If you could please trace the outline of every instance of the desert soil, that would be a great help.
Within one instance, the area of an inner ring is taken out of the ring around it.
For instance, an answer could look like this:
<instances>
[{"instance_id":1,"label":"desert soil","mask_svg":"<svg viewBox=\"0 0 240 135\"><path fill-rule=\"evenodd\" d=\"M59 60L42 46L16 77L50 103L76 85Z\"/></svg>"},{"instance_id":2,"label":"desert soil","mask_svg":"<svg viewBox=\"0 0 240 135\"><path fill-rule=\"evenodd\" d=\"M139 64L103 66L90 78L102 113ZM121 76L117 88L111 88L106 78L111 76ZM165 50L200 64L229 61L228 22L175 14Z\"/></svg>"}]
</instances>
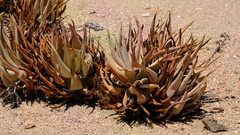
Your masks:
<instances>
[{"instance_id":1,"label":"desert soil","mask_svg":"<svg viewBox=\"0 0 240 135\"><path fill-rule=\"evenodd\" d=\"M70 24L72 19L79 30L84 23L93 23L97 25L102 26L105 30L92 33L95 37L101 39L104 46L107 46L104 41L107 29L114 34L118 32L121 21L126 32L127 30L129 19L134 23L133 15L146 27L144 33L148 32L153 15L157 9L159 10L157 18L165 20L170 10L172 13L172 22L173 30L177 30L195 19L194 23L186 32L186 37L191 34L200 39L205 35L206 38L211 38L211 40L204 48L199 55L199 60L206 60L215 51L218 46L216 42L224 39L219 35L225 32L230 38L216 55L215 57L220 57L212 66L222 65L220 68L208 77L208 87L201 101L203 104L201 115L192 114L188 115L184 121L167 121L160 120L154 123L152 128L148 126L139 117L139 122L121 120L117 115L113 115L115 112L111 110L102 110L98 107L94 108L86 105L80 105L76 103L71 103L56 110L50 108L36 102L31 105L27 105L24 101L19 108L13 109L0 106L0 134L8 134L17 135L22 134L27 135L40 134L44 135L59 134L80 134L78 135L87 134L129 134L133 135L148 134L156 135L161 134L179 134L188 135L196 134L200 135L215 134L203 128L202 119L212 117L222 124L228 127L228 131L216 133L222 135L233 134L240 135L240 37L240 1L236 0L220 0L216 1L202 0L191 1L187 0L130 0L97 0L70 0L67 4L66 17L65 22Z\"/></svg>"}]
</instances>

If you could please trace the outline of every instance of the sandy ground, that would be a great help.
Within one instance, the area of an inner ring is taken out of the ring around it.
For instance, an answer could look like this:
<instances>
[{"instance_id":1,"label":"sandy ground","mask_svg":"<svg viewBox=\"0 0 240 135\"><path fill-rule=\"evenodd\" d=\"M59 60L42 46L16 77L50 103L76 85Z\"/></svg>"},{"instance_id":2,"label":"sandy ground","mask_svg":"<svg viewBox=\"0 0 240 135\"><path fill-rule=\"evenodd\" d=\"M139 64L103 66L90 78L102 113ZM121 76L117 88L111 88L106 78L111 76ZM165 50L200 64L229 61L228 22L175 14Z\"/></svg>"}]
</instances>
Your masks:
<instances>
[{"instance_id":1,"label":"sandy ground","mask_svg":"<svg viewBox=\"0 0 240 135\"><path fill-rule=\"evenodd\" d=\"M103 27L104 31L94 32L95 37L105 39L107 29L113 33L117 32L122 21L123 27L127 31L128 22L129 18L137 17L141 23L145 25L145 33L147 33L154 12L159 8L158 19L163 18L164 21L167 16L170 9L172 12L172 21L173 29L177 30L192 21L196 20L192 26L187 31L188 34L192 33L195 37L200 38L205 35L212 39L201 53L200 60L207 59L213 53L218 46L216 42L223 39L220 36L224 31L230 38L222 48L222 52L216 54L219 58L212 66L222 65L218 70L209 76L208 81L208 85L203 102L203 115L198 115L190 114L185 121L180 122L172 121L156 121L152 128L145 125L143 121L139 117L139 122L134 123L130 121L123 121L116 115L111 115L116 112L109 110L101 110L97 107L95 108L84 105L80 105L77 103L71 103L57 110L52 110L48 107L44 107L44 104L39 104L35 102L33 105L28 105L24 102L20 108L12 109L0 106L0 134L10 134L17 135L22 134L26 135L39 134L47 135L52 134L80 134L78 135L87 134L129 134L133 135L148 134L156 135L161 134L181 134L185 135L197 134L201 135L214 134L203 128L202 119L208 117L212 117L222 124L228 127L228 131L216 133L221 135L232 134L240 135L240 44L240 26L240 1L236 0L220 0L216 1L202 0L193 1L183 0L164 0L110 0L69 0L66 13L68 15L65 21L70 23L71 18L79 28L85 23L93 23ZM133 23L135 19L131 19Z\"/></svg>"}]
</instances>

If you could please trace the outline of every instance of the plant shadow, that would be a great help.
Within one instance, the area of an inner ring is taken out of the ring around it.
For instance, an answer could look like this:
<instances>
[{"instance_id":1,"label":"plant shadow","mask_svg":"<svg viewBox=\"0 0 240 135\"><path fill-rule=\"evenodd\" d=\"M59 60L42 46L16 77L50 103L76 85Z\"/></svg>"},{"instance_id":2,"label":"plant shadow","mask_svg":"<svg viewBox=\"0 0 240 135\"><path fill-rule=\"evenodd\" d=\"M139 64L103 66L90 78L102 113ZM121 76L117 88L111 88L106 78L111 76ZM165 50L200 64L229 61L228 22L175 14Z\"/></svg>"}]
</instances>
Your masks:
<instances>
[{"instance_id":1,"label":"plant shadow","mask_svg":"<svg viewBox=\"0 0 240 135\"><path fill-rule=\"evenodd\" d=\"M116 119L118 124L122 123L125 124L126 124L131 128L142 126L145 126L150 128L154 128L154 126L161 126L167 128L167 125L165 124L174 124L177 122L184 123L182 124L187 124L194 121L195 120L200 120L206 117L206 116L203 109L197 109L195 111L183 116L174 116L170 118L172 119L168 119L165 117L161 119L152 119L147 117L143 115L140 115L129 118L124 117L120 116L118 116L114 119ZM119 115L116 113L112 114L111 113L110 117L112 116Z\"/></svg>"},{"instance_id":2,"label":"plant shadow","mask_svg":"<svg viewBox=\"0 0 240 135\"><path fill-rule=\"evenodd\" d=\"M158 126L162 126L167 127L166 124L173 124L177 122L179 122L187 125L195 120L201 120L205 118L209 113L215 113L213 112L207 112L206 110L199 108L185 115L181 115L173 116L169 119L168 120L167 116L161 119L152 119L142 115L135 116L131 118L127 118L120 116L117 117L117 122L120 123L127 123L131 128L141 126L146 126L152 128L156 125ZM220 101L222 101L218 98L214 98L213 96L203 95L199 100L198 102L202 104L213 103ZM114 114L111 115L119 115L116 113Z\"/></svg>"}]
</instances>

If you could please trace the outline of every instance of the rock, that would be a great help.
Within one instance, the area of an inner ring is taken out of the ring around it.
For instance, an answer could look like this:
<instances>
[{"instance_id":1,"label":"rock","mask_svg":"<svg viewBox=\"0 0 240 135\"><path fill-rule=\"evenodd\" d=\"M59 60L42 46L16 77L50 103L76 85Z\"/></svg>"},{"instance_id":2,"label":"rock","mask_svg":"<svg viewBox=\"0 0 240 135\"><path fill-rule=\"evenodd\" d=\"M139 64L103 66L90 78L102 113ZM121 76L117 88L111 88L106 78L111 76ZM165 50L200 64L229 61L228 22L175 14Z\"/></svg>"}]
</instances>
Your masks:
<instances>
[{"instance_id":1,"label":"rock","mask_svg":"<svg viewBox=\"0 0 240 135\"><path fill-rule=\"evenodd\" d=\"M30 129L36 127L36 125L31 123L29 125L28 123L25 127L25 129Z\"/></svg>"},{"instance_id":2,"label":"rock","mask_svg":"<svg viewBox=\"0 0 240 135\"><path fill-rule=\"evenodd\" d=\"M18 126L19 125L23 125L23 122L19 121L17 121Z\"/></svg>"},{"instance_id":3,"label":"rock","mask_svg":"<svg viewBox=\"0 0 240 135\"><path fill-rule=\"evenodd\" d=\"M213 110L217 110L221 112L225 111L224 110L224 108L220 107L213 107Z\"/></svg>"},{"instance_id":4,"label":"rock","mask_svg":"<svg viewBox=\"0 0 240 135\"><path fill-rule=\"evenodd\" d=\"M103 30L103 27L95 25L96 24L90 23L86 23L86 25L85 23L86 27L93 29L96 31L100 31Z\"/></svg>"},{"instance_id":5,"label":"rock","mask_svg":"<svg viewBox=\"0 0 240 135\"><path fill-rule=\"evenodd\" d=\"M202 123L206 126L204 127L212 132L214 132L227 131L228 129L225 125L217 123L217 121L215 119L211 118L206 118L202 120Z\"/></svg>"},{"instance_id":6,"label":"rock","mask_svg":"<svg viewBox=\"0 0 240 135\"><path fill-rule=\"evenodd\" d=\"M240 124L240 120L239 119L236 123L236 124Z\"/></svg>"},{"instance_id":7,"label":"rock","mask_svg":"<svg viewBox=\"0 0 240 135\"><path fill-rule=\"evenodd\" d=\"M151 16L150 13L149 14L148 12L141 15L144 17L150 17Z\"/></svg>"},{"instance_id":8,"label":"rock","mask_svg":"<svg viewBox=\"0 0 240 135\"><path fill-rule=\"evenodd\" d=\"M237 98L233 95L229 95L231 96L225 96L222 98L227 99L233 99Z\"/></svg>"},{"instance_id":9,"label":"rock","mask_svg":"<svg viewBox=\"0 0 240 135\"><path fill-rule=\"evenodd\" d=\"M144 8L147 9L151 9L151 5L148 5Z\"/></svg>"}]
</instances>

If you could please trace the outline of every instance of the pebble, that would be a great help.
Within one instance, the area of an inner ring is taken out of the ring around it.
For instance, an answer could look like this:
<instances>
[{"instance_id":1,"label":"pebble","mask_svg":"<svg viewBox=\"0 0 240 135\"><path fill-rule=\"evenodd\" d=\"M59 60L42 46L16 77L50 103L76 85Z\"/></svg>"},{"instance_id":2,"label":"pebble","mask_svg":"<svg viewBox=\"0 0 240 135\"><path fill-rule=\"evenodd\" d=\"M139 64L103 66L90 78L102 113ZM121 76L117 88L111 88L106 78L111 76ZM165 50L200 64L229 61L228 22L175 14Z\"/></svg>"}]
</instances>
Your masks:
<instances>
[{"instance_id":1,"label":"pebble","mask_svg":"<svg viewBox=\"0 0 240 135\"><path fill-rule=\"evenodd\" d=\"M151 9L151 6L149 5L144 8L146 9Z\"/></svg>"},{"instance_id":2,"label":"pebble","mask_svg":"<svg viewBox=\"0 0 240 135\"><path fill-rule=\"evenodd\" d=\"M213 110L217 110L221 112L225 111L224 110L224 108L220 107L213 107Z\"/></svg>"},{"instance_id":3,"label":"pebble","mask_svg":"<svg viewBox=\"0 0 240 135\"><path fill-rule=\"evenodd\" d=\"M25 127L25 129L30 129L36 127L36 125L31 123L29 125L28 123Z\"/></svg>"},{"instance_id":4,"label":"pebble","mask_svg":"<svg viewBox=\"0 0 240 135\"><path fill-rule=\"evenodd\" d=\"M150 17L151 16L150 13L149 14L148 12L141 15L144 17Z\"/></svg>"},{"instance_id":5,"label":"pebble","mask_svg":"<svg viewBox=\"0 0 240 135\"><path fill-rule=\"evenodd\" d=\"M204 123L205 128L211 131L212 132L214 132L227 131L228 129L225 125L217 123L217 121L215 119L211 118L206 118L202 120L203 125Z\"/></svg>"},{"instance_id":6,"label":"pebble","mask_svg":"<svg viewBox=\"0 0 240 135\"><path fill-rule=\"evenodd\" d=\"M23 122L19 121L17 121L18 125L23 125Z\"/></svg>"},{"instance_id":7,"label":"pebble","mask_svg":"<svg viewBox=\"0 0 240 135\"><path fill-rule=\"evenodd\" d=\"M95 25L96 24L90 23L87 23L85 24L87 28L88 27L95 30L95 31L99 31L103 30L103 27Z\"/></svg>"},{"instance_id":8,"label":"pebble","mask_svg":"<svg viewBox=\"0 0 240 135\"><path fill-rule=\"evenodd\" d=\"M233 99L237 98L233 95L229 95L231 96L225 96L222 98L227 99Z\"/></svg>"},{"instance_id":9,"label":"pebble","mask_svg":"<svg viewBox=\"0 0 240 135\"><path fill-rule=\"evenodd\" d=\"M239 120L235 123L240 124L240 120Z\"/></svg>"}]
</instances>

